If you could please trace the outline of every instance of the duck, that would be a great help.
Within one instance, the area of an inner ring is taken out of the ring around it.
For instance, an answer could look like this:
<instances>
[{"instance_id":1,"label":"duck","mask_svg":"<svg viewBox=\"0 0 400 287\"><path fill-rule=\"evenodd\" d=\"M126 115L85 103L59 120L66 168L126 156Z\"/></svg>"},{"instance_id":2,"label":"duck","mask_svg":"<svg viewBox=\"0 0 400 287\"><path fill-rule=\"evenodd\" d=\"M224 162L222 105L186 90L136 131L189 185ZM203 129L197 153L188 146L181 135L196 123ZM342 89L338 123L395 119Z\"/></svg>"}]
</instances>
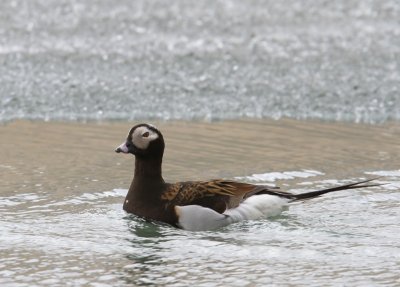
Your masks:
<instances>
[{"instance_id":1,"label":"duck","mask_svg":"<svg viewBox=\"0 0 400 287\"><path fill-rule=\"evenodd\" d=\"M162 163L165 146L163 135L154 125L146 123L136 124L131 128L125 141L115 149L115 153L130 154L135 157L134 175L123 205L125 211L146 219L165 223L178 228L193 231L212 230L224 227L233 223L246 220L254 220L278 215L288 208L291 203L305 201L332 192L344 190L378 186L379 184L371 182L376 179L369 179L335 187L297 194L284 191L277 187L258 185L226 179L216 179L200 181L186 181L171 183L165 182L162 175Z\"/></svg>"}]
</instances>

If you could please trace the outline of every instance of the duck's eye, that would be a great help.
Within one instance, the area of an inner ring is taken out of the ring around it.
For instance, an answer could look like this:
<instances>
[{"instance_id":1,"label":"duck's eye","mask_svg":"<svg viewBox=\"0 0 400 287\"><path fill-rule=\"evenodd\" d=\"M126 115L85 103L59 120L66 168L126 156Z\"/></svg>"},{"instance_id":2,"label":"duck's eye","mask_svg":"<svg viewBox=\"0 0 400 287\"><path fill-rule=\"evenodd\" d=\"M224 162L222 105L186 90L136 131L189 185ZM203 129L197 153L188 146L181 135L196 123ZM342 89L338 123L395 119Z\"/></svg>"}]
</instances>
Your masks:
<instances>
[{"instance_id":1,"label":"duck's eye","mask_svg":"<svg viewBox=\"0 0 400 287\"><path fill-rule=\"evenodd\" d=\"M142 137L148 137L149 136L149 132L144 132L146 133L142 134Z\"/></svg>"}]
</instances>

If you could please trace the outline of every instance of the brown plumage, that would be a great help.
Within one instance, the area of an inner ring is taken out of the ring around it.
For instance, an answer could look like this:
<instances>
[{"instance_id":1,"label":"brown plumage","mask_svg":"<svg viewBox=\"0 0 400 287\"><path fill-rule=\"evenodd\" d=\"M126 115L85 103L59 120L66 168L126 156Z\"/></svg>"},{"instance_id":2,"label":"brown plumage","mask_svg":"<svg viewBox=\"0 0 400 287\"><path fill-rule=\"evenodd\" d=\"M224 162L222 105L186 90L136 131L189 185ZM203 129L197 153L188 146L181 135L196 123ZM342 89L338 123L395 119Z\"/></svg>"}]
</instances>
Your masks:
<instances>
[{"instance_id":1,"label":"brown plumage","mask_svg":"<svg viewBox=\"0 0 400 287\"><path fill-rule=\"evenodd\" d=\"M161 199L165 201L167 205L180 205L180 206L192 204L196 204L201 206L210 208L222 214L227 209L236 207L246 198L252 195L259 194L271 194L275 195L280 194L290 194L282 192L277 188L273 188L265 186L254 185L247 183L238 182L220 179L214 179L216 180L204 181L199 181L179 182L174 184L170 184L161 195Z\"/></svg>"},{"instance_id":2,"label":"brown plumage","mask_svg":"<svg viewBox=\"0 0 400 287\"><path fill-rule=\"evenodd\" d=\"M179 215L175 207L193 205L208 208L220 214L237 207L245 200L255 195L267 194L287 199L287 202L312 198L316 197L325 193L341 190L375 186L379 184L368 183L372 180L367 180L332 188L300 194L294 194L282 191L278 188L271 187L220 179L205 181L198 181L178 182L173 184L167 183L163 180L161 171L162 159L165 146L163 136L154 126L146 124L135 125L130 131L126 141L114 151L125 153L130 153L136 156L134 177L124 203L124 210L146 218L164 222L177 226L180 220Z\"/></svg>"},{"instance_id":3,"label":"brown plumage","mask_svg":"<svg viewBox=\"0 0 400 287\"><path fill-rule=\"evenodd\" d=\"M255 189L252 185L248 184L216 179L218 180L191 182L179 182L174 184L170 184L162 194L160 198L166 202L167 206L176 205L182 206L187 205L194 204L210 208L220 213L222 213L228 208L236 207L243 199L245 195Z\"/></svg>"}]
</instances>

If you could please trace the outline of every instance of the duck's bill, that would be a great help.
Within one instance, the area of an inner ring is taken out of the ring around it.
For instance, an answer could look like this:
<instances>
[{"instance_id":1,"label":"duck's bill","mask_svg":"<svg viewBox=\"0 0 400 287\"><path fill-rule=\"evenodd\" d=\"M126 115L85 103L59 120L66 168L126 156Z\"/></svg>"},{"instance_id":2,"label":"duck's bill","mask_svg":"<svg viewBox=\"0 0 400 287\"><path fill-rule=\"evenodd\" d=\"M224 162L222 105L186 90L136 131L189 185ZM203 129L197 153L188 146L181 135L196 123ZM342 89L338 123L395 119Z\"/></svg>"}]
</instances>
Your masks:
<instances>
[{"instance_id":1,"label":"duck's bill","mask_svg":"<svg viewBox=\"0 0 400 287\"><path fill-rule=\"evenodd\" d=\"M129 149L126 144L125 142L123 143L115 149L115 152L120 153L125 153L125 154L129 153Z\"/></svg>"}]
</instances>

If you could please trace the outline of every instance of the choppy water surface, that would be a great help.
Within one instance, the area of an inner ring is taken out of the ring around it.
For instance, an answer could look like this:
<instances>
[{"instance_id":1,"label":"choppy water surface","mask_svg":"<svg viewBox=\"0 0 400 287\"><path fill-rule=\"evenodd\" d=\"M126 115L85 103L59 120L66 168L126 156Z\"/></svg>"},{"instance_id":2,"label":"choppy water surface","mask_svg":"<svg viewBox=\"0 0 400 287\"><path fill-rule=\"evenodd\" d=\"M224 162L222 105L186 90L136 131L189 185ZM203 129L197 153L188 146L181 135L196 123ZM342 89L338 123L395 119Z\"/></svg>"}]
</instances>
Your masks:
<instances>
[{"instance_id":1,"label":"choppy water surface","mask_svg":"<svg viewBox=\"0 0 400 287\"><path fill-rule=\"evenodd\" d=\"M0 2L0 121L15 119L150 119L219 119L248 117L265 118L288 117L306 119L312 118L373 123L400 119L399 83L400 79L400 2L396 0L380 1L341 0L337 1L190 1L144 1L14 0Z\"/></svg>"},{"instance_id":2,"label":"choppy water surface","mask_svg":"<svg viewBox=\"0 0 400 287\"><path fill-rule=\"evenodd\" d=\"M336 285L359 286L398 286L400 279L398 273L400 258L400 229L398 222L400 211L400 170L372 172L372 174L389 175L378 182L389 183L383 187L341 192L311 201L294 205L279 217L239 223L216 231L200 232L188 232L149 222L123 212L120 205L127 190L116 189L111 191L87 193L68 196L55 200L50 192L19 194L15 196L0 197L1 222L0 227L0 242L2 257L0 261L0 285L5 286L125 286L154 285L187 286L195 284L199 286L265 286L265 284L307 286ZM295 187L297 192L349 182L340 180L317 180L318 171L298 171L294 172L262 174L268 185L277 178L302 178ZM253 176L247 178L250 182L264 183Z\"/></svg>"}]
</instances>

